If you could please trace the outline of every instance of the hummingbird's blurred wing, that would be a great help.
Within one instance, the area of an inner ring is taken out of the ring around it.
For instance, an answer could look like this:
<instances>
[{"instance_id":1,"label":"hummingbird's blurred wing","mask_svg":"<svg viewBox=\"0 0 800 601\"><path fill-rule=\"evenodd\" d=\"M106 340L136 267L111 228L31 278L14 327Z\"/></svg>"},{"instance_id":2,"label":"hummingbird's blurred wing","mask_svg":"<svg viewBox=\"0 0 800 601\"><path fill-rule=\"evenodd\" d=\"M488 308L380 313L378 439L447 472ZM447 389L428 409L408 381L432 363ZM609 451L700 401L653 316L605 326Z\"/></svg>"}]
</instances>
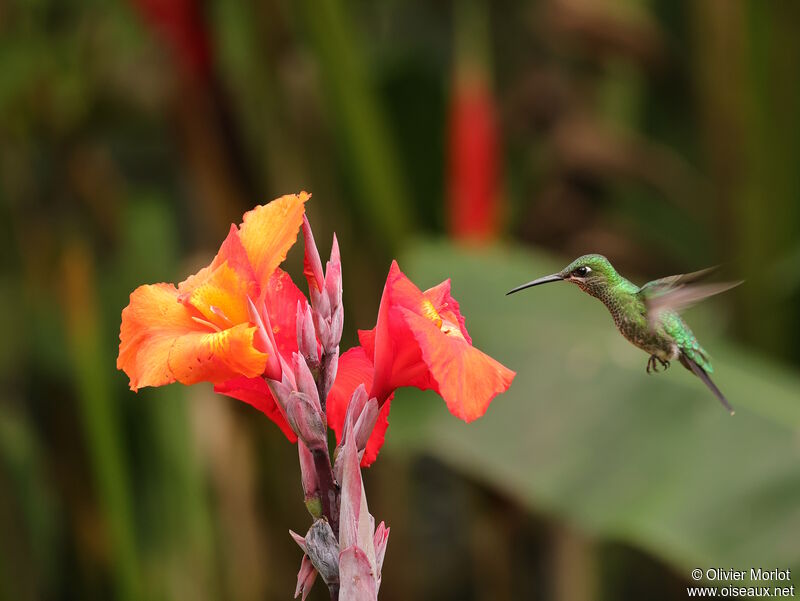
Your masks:
<instances>
[{"instance_id":1,"label":"hummingbird's blurred wing","mask_svg":"<svg viewBox=\"0 0 800 601\"><path fill-rule=\"evenodd\" d=\"M639 293L642 297L646 298L660 294L679 286L695 282L702 279L717 270L719 266L714 266L686 274L681 274L669 276L652 281L645 284L640 288Z\"/></svg>"},{"instance_id":2,"label":"hummingbird's blurred wing","mask_svg":"<svg viewBox=\"0 0 800 601\"><path fill-rule=\"evenodd\" d=\"M645 302L648 320L651 326L658 321L660 314L665 311L679 312L706 298L726 291L739 285L742 281L699 284L693 283L713 272L717 267L713 267L700 271L667 277L652 281L642 286L639 291L639 295Z\"/></svg>"}]
</instances>

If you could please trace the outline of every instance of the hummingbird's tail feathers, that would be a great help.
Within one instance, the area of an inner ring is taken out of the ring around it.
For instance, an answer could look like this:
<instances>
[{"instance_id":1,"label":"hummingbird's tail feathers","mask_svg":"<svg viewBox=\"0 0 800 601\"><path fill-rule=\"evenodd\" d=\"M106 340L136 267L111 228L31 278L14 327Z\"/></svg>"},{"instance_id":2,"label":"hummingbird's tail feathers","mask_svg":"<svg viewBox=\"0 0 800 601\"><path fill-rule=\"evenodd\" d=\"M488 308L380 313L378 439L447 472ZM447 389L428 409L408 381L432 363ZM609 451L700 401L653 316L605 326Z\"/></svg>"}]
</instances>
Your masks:
<instances>
[{"instance_id":1,"label":"hummingbird's tail feathers","mask_svg":"<svg viewBox=\"0 0 800 601\"><path fill-rule=\"evenodd\" d=\"M682 352L679 356L679 360L686 368L694 373L699 379L703 381L706 385L714 394L731 415L735 415L735 411L727 400L724 395L714 383L706 371L692 359Z\"/></svg>"},{"instance_id":2,"label":"hummingbird's tail feathers","mask_svg":"<svg viewBox=\"0 0 800 601\"><path fill-rule=\"evenodd\" d=\"M727 291L741 284L743 280L738 281L691 285L681 284L675 287L658 290L650 290L644 297L648 320L651 327L659 321L659 316L665 311L679 312L690 307L700 301L711 296ZM645 287L641 287L640 293L641 295Z\"/></svg>"}]
</instances>

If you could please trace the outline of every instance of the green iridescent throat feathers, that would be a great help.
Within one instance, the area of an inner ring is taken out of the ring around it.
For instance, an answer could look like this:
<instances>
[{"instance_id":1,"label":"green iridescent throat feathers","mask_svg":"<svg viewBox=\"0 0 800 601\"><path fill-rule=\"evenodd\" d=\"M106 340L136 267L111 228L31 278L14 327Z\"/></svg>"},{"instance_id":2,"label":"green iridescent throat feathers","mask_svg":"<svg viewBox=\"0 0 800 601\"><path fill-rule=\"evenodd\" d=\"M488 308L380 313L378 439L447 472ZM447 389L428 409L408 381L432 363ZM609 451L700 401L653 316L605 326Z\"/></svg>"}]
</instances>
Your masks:
<instances>
[{"instance_id":1,"label":"green iridescent throat feathers","mask_svg":"<svg viewBox=\"0 0 800 601\"><path fill-rule=\"evenodd\" d=\"M508 295L533 286L558 281L566 281L576 284L580 289L603 302L610 312L619 331L627 340L650 355L647 365L647 373L668 368L671 361L678 359L684 367L701 379L733 416L734 410L708 375L714 371L709 357L678 312L709 296L723 292L741 283L735 282L700 284L696 283L715 268L691 273L666 277L637 286L619 274L603 255L591 254L579 257L558 273L539 278L510 290Z\"/></svg>"}]
</instances>

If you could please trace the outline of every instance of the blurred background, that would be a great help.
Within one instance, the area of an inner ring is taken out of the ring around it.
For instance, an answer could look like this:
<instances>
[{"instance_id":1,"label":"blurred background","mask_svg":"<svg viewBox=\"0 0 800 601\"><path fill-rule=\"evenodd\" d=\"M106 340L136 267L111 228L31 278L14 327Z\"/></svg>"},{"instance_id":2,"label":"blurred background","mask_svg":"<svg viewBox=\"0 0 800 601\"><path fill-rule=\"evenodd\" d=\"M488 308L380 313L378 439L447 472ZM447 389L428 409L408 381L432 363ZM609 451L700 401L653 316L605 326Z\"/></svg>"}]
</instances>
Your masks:
<instances>
[{"instance_id":1,"label":"blurred background","mask_svg":"<svg viewBox=\"0 0 800 601\"><path fill-rule=\"evenodd\" d=\"M323 255L334 230L342 243L348 345L358 329L374 325L382 284L393 256L423 289L449 276L476 344L519 373L509 393L497 398L484 418L468 426L451 417L435 395L403 390L395 397L385 451L365 474L371 512L391 525L381 599L541 599L554 601L684 599L691 568L800 568L800 304L800 4L789 0L629 0L433 1L5 0L0 9L0 599L249 600L290 598L301 556L286 531L307 529L294 447L259 413L202 385L129 392L125 375L115 370L120 312L139 283L180 280L210 259L232 223L254 205L303 188L314 193L308 209ZM635 282L721 263L723 277L746 279L746 284L689 312L687 319L715 359L715 378L738 411L731 419L702 385L679 367L653 377L645 375L646 356L618 336L603 306L569 286L555 285L504 298L506 289L555 270L582 252L601 252ZM294 248L286 268L301 281L301 257ZM328 598L319 582L311 598Z\"/></svg>"}]
</instances>

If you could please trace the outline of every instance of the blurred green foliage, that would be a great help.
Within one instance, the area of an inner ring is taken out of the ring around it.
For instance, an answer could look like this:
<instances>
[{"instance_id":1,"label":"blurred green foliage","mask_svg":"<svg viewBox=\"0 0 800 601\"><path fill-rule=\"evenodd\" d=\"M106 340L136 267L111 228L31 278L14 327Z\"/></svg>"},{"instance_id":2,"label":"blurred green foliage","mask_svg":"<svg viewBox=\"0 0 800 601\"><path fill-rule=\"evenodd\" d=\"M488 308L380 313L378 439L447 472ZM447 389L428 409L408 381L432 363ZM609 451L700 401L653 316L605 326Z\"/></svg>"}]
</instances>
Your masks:
<instances>
[{"instance_id":1,"label":"blurred green foliage","mask_svg":"<svg viewBox=\"0 0 800 601\"><path fill-rule=\"evenodd\" d=\"M242 211L281 194L306 189L315 194L308 208L321 248L335 230L343 247L348 339L374 322L384 276L393 255L423 287L451 275L475 342L520 373L513 387L474 425L455 423L431 395L398 394L386 450L366 475L371 511L392 525L382 599L684 599L688 567L799 567L797 357L793 346L800 333L800 46L800 3L733 0L721 2L532 0L522 3L470 0L363 3L350 0L238 2L184 0L154 18L145 0L39 1L0 3L0 364L0 599L286 599L300 559L285 529L305 526L294 448L259 413L200 387L131 391L115 368L119 315L130 291L143 282L177 281L206 262ZM505 290L585 251L604 252L625 273L642 280L722 262L725 273L748 283L688 317L715 358L719 383L739 411L731 419L687 372L645 376L643 355L618 337L602 307L566 287L506 300ZM459 10L485 15L487 77L493 81L501 140L506 236L550 252L420 242L416 234L444 235L449 107ZM286 268L299 277L301 256L294 250Z\"/></svg>"}]
</instances>

